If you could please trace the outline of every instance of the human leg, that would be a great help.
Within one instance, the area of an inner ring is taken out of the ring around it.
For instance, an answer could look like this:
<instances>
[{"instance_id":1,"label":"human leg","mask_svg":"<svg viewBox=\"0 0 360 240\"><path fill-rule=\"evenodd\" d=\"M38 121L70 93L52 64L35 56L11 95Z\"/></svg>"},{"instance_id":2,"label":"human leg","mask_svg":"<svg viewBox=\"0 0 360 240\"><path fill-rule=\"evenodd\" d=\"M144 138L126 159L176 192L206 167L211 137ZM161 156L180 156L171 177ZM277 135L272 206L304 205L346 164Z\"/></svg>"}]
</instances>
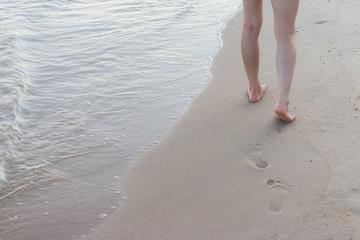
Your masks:
<instances>
[{"instance_id":1,"label":"human leg","mask_svg":"<svg viewBox=\"0 0 360 240\"><path fill-rule=\"evenodd\" d=\"M249 83L249 87L248 92L250 102L258 102L262 98L263 94L266 89L266 85L261 85L258 77L259 65L259 46L258 39L262 24L263 19L262 8L263 4L262 0L243 0L244 20L241 43L242 56L244 64L245 69Z\"/></svg>"},{"instance_id":2,"label":"human leg","mask_svg":"<svg viewBox=\"0 0 360 240\"><path fill-rule=\"evenodd\" d=\"M290 122L294 121L296 117L288 112L289 96L290 89L295 67L296 59L296 51L295 28L295 22L299 4L299 0L272 0L272 4L274 13L274 26L277 43L276 65L278 78L278 83L279 97L274 110L278 119Z\"/></svg>"}]
</instances>

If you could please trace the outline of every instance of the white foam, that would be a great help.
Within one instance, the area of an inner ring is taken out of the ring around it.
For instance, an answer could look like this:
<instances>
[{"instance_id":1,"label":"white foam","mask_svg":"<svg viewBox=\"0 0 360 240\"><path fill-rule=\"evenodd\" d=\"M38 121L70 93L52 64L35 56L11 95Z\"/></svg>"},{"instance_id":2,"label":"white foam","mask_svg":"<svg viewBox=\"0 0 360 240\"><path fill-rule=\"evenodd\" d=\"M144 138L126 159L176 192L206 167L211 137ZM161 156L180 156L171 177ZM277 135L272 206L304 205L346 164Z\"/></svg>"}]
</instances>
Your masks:
<instances>
[{"instance_id":1,"label":"white foam","mask_svg":"<svg viewBox=\"0 0 360 240\"><path fill-rule=\"evenodd\" d=\"M5 169L2 163L0 161L0 181L2 181L6 182L6 178Z\"/></svg>"}]
</instances>

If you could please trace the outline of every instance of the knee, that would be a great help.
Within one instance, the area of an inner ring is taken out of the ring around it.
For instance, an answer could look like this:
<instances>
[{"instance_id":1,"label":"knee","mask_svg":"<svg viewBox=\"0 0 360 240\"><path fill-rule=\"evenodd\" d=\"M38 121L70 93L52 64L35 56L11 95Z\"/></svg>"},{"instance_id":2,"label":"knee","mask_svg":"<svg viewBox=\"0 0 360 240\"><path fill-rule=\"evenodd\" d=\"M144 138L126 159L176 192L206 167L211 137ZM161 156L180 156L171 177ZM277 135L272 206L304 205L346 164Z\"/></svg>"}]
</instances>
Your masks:
<instances>
[{"instance_id":1,"label":"knee","mask_svg":"<svg viewBox=\"0 0 360 240\"><path fill-rule=\"evenodd\" d=\"M255 20L251 20L245 21L243 26L245 31L247 31L252 34L257 35L259 35L262 25L262 19L257 19Z\"/></svg>"},{"instance_id":2,"label":"knee","mask_svg":"<svg viewBox=\"0 0 360 240\"><path fill-rule=\"evenodd\" d=\"M289 27L275 27L275 36L277 40L279 40L285 37L287 38L291 38L295 37L295 28L291 26L287 26Z\"/></svg>"}]
</instances>

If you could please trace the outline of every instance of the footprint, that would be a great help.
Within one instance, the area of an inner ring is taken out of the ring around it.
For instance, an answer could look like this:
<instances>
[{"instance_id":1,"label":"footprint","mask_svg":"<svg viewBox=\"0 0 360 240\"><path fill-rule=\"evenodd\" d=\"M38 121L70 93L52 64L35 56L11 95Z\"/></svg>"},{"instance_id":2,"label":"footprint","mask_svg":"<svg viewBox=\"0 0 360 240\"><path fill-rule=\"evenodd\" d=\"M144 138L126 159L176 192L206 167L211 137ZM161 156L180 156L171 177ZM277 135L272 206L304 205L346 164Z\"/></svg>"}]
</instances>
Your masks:
<instances>
[{"instance_id":1,"label":"footprint","mask_svg":"<svg viewBox=\"0 0 360 240\"><path fill-rule=\"evenodd\" d=\"M286 182L270 178L266 182L266 186L273 191L280 191L279 195L270 201L268 205L268 211L272 214L278 214L282 212L283 210L283 202L285 198L284 199L284 194L288 193L291 186L291 185L286 183Z\"/></svg>"},{"instance_id":2,"label":"footprint","mask_svg":"<svg viewBox=\"0 0 360 240\"><path fill-rule=\"evenodd\" d=\"M278 214L282 212L283 210L281 200L274 200L270 202L268 208L269 212L273 214Z\"/></svg>"},{"instance_id":3,"label":"footprint","mask_svg":"<svg viewBox=\"0 0 360 240\"><path fill-rule=\"evenodd\" d=\"M266 182L266 186L269 188L271 188L275 190L283 191L288 192L290 187L291 187L291 185L286 183L282 181L276 180L269 178Z\"/></svg>"},{"instance_id":4,"label":"footprint","mask_svg":"<svg viewBox=\"0 0 360 240\"><path fill-rule=\"evenodd\" d=\"M275 180L273 179L268 179L266 183L266 184L268 187L272 187L275 183Z\"/></svg>"},{"instance_id":5,"label":"footprint","mask_svg":"<svg viewBox=\"0 0 360 240\"><path fill-rule=\"evenodd\" d=\"M254 157L250 159L249 159L252 163L253 166L257 168L263 169L268 167L268 163L262 159L258 157Z\"/></svg>"},{"instance_id":6,"label":"footprint","mask_svg":"<svg viewBox=\"0 0 360 240\"><path fill-rule=\"evenodd\" d=\"M278 131L276 132L282 134L287 132L288 131L290 126L292 126L287 122L283 121L279 121L274 119L274 121L275 129Z\"/></svg>"},{"instance_id":7,"label":"footprint","mask_svg":"<svg viewBox=\"0 0 360 240\"><path fill-rule=\"evenodd\" d=\"M262 148L261 144L256 144L256 146L247 153L247 155L248 163L255 168L260 169L264 169L268 167L269 166L268 162L263 159L262 152Z\"/></svg>"}]
</instances>

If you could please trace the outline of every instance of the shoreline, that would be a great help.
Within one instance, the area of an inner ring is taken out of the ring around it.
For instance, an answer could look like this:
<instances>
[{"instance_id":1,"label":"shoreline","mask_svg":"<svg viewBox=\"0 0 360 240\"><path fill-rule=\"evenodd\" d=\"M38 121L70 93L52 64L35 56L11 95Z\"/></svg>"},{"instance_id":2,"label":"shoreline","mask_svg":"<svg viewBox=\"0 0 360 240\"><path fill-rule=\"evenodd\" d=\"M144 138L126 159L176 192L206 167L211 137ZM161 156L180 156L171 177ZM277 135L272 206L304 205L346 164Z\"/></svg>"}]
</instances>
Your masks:
<instances>
[{"instance_id":1,"label":"shoreline","mask_svg":"<svg viewBox=\"0 0 360 240\"><path fill-rule=\"evenodd\" d=\"M305 4L300 3L297 25L298 58L291 93L290 111L298 117L294 123L288 124L275 120L273 109L276 100L275 41L272 30L273 21L270 3L264 2L264 23L260 39L261 55L260 76L269 86L264 98L257 104L249 103L246 96L247 85L240 52L240 42L242 19L241 12L228 22L223 32L223 46L215 57L211 67L212 79L204 91L195 98L187 112L160 143L140 156L121 180L119 186L127 195L127 201L89 235L89 239L240 239L340 239L349 239L360 236L360 182L353 181L360 178L357 144L359 140L358 97L360 90L354 86L354 78L360 71L355 67L360 54L352 50L360 45L360 27L350 20L360 8L360 4L353 0L346 3L325 2L326 10L320 0Z\"/></svg>"},{"instance_id":2,"label":"shoreline","mask_svg":"<svg viewBox=\"0 0 360 240\"><path fill-rule=\"evenodd\" d=\"M114 187L118 177L125 173L135 158L151 147L157 144L188 107L191 100L204 89L210 78L209 68L212 58L220 48L219 32L237 7L236 1L227 1L219 4L198 2L186 3L152 4L151 8L155 11L161 9L161 17L154 15L155 22L149 23L147 33L142 33L142 42L147 43L142 48L145 52L130 48L126 47L126 39L132 39L133 26L128 26L129 34L119 42L115 36L121 32L123 24L118 25L114 19L131 19L133 13L149 9L146 3L136 4L137 8L131 8L131 4L111 4L110 0L99 5L105 4L96 15L99 19L98 26L105 24L108 28L100 29L98 37L112 27L115 29L104 40L108 42L106 48L117 49L107 53L108 57L103 67L118 66L106 72L106 83L102 90L95 88L90 89L82 88L84 93L69 99L72 103L78 96L86 107L81 109L80 105L60 106L62 110L60 115L37 126L43 126L44 132L36 128L27 129L27 124L21 127L26 133L23 140L13 143L21 149L26 146L42 145L29 151L19 152L19 161L22 157L41 156L20 166L32 165L29 171L21 171L17 174L17 164L10 167L15 158L9 160L8 182L2 192L0 205L5 215L1 220L0 235L9 239L77 238L81 237L103 221L99 216L105 214L109 216L123 204L123 192ZM90 10L95 5L87 4L73 8L73 4L66 4L67 13L80 19L86 23L86 12L81 10L83 6ZM51 41L58 50L63 50L62 45L45 38L44 48L24 51L28 53L38 53L25 58L42 61L41 55ZM99 69L94 69L87 78L86 86L98 86L93 74L100 76L103 72ZM43 114L42 107L30 107L29 111L35 114L30 122L39 123L36 112ZM50 16L63 13L61 8L50 8L40 12ZM44 87L48 84L46 76L50 76L43 70L42 75L33 79L44 80L36 89ZM70 69L83 69L62 66L75 79L82 79L84 74L78 75ZM145 15L133 21L135 26L149 20L152 14ZM150 65L141 60L150 51L155 60ZM128 61L122 62L119 53L128 51L135 53L125 57ZM81 48L98 44L88 37ZM56 88L56 96L66 96L72 92L62 92L63 88ZM49 159L49 163L35 169L35 162ZM40 5L34 8L32 19L39 17ZM65 35L70 39L79 37L76 30ZM83 116L71 118L75 121L59 120L75 114ZM30 48L35 45L30 38L23 41ZM53 147L57 150L45 154L42 150ZM73 58L83 62L81 57L75 50ZM35 25L31 22L22 25L32 29ZM41 36L35 32L28 31L25 35ZM65 21L60 24L65 29L71 22ZM49 29L46 23L41 29L45 34ZM53 123L59 121L64 122L59 129ZM100 46L96 52L101 55L105 52ZM98 104L87 104L92 101L94 95ZM133 65L135 72L126 63L137 62ZM203 19L193 25L191 19ZM150 31L154 27L162 30L159 32ZM14 15L9 13L5 18L12 19ZM61 60L61 54L51 56ZM16 38L24 35L15 31ZM76 110L64 114L68 108ZM139 61L134 61L136 55L140 57ZM90 64L86 69L98 66ZM37 176L46 180L39 182ZM19 69L26 67L19 63ZM121 81L126 83L123 90ZM87 57L95 57L90 52ZM43 142L38 139L52 140ZM22 6L26 12L28 6ZM86 29L91 35L92 29ZM120 12L127 12L126 16ZM181 25L176 23L181 20Z\"/></svg>"}]
</instances>

